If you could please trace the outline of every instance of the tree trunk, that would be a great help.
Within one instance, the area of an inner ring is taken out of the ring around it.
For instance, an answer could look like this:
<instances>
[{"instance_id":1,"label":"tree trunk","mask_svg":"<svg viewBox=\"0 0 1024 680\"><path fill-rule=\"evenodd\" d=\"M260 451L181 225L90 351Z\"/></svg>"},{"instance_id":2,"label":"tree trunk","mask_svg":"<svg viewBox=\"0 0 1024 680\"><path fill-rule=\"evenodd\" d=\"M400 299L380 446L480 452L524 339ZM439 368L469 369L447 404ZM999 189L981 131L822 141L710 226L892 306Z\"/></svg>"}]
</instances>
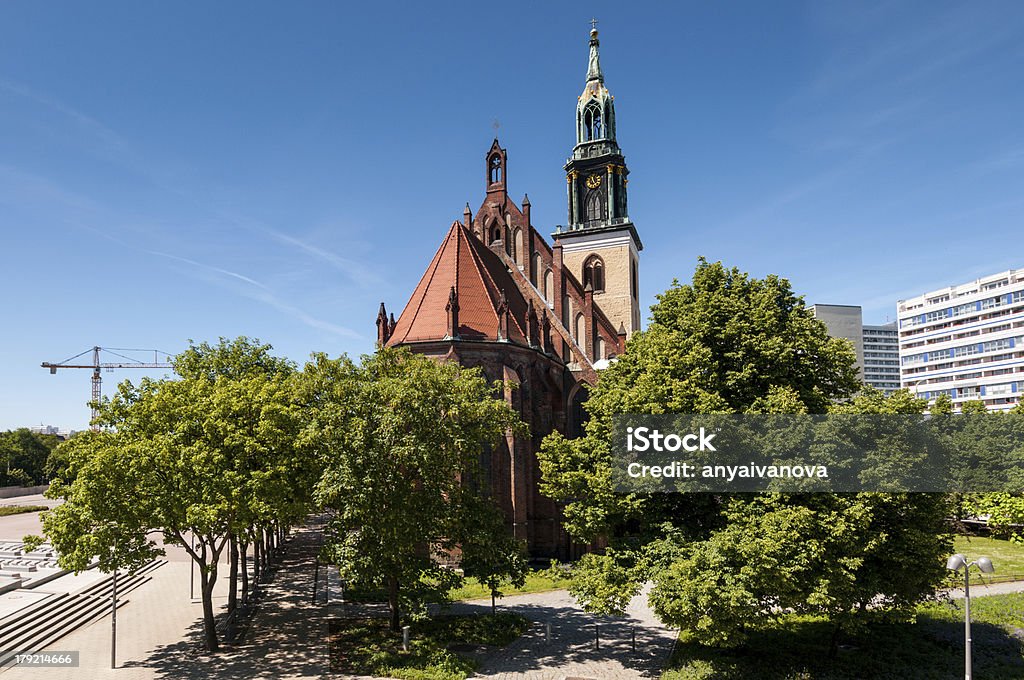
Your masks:
<instances>
[{"instance_id":1,"label":"tree trunk","mask_svg":"<svg viewBox=\"0 0 1024 680\"><path fill-rule=\"evenodd\" d=\"M229 583L228 606L228 611L233 612L236 608L237 602L239 558L237 542L233 533L229 538L229 550L230 562Z\"/></svg>"},{"instance_id":2,"label":"tree trunk","mask_svg":"<svg viewBox=\"0 0 1024 680\"><path fill-rule=\"evenodd\" d=\"M208 574L204 564L200 564L201 588L201 592L204 621L204 634L207 651L211 653L217 653L219 649L217 634L215 626L214 613L212 601L212 594L216 573Z\"/></svg>"},{"instance_id":3,"label":"tree trunk","mask_svg":"<svg viewBox=\"0 0 1024 680\"><path fill-rule=\"evenodd\" d=\"M247 556L248 544L244 542L240 542L239 549L241 565L241 597L243 604L247 603L249 598L248 595L249 586L248 569L248 561Z\"/></svg>"},{"instance_id":4,"label":"tree trunk","mask_svg":"<svg viewBox=\"0 0 1024 680\"><path fill-rule=\"evenodd\" d=\"M261 580L265 582L269 556L267 551L266 534L265 530L261 527L259 530L258 539L257 539L260 544Z\"/></svg>"},{"instance_id":5,"label":"tree trunk","mask_svg":"<svg viewBox=\"0 0 1024 680\"><path fill-rule=\"evenodd\" d=\"M841 624L837 623L834 628L832 633L828 657L831 661L837 659L838 653L839 641L842 627Z\"/></svg>"},{"instance_id":6,"label":"tree trunk","mask_svg":"<svg viewBox=\"0 0 1024 680\"><path fill-rule=\"evenodd\" d=\"M254 553L253 558L253 565L254 593L258 591L261 575L261 553L260 542L257 535L253 542L253 549Z\"/></svg>"},{"instance_id":7,"label":"tree trunk","mask_svg":"<svg viewBox=\"0 0 1024 680\"><path fill-rule=\"evenodd\" d=\"M388 599L390 611L390 630L397 633L400 629L399 590L399 580L395 577L389 577L388 582Z\"/></svg>"}]
</instances>

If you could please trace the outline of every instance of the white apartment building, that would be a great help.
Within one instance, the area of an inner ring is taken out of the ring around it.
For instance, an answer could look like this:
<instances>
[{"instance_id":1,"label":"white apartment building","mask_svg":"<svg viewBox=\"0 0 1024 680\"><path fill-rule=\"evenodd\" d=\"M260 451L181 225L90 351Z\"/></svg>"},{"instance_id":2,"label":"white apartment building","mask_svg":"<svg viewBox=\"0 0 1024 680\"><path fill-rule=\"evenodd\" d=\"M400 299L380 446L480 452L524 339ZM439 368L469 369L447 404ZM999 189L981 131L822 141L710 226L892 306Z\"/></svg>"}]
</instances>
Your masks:
<instances>
[{"instance_id":1,"label":"white apartment building","mask_svg":"<svg viewBox=\"0 0 1024 680\"><path fill-rule=\"evenodd\" d=\"M1017 404L1024 392L1024 270L1011 270L897 302L901 385L912 393L931 400L944 393L951 395L955 406L971 400L982 400L990 410L1006 410Z\"/></svg>"}]
</instances>

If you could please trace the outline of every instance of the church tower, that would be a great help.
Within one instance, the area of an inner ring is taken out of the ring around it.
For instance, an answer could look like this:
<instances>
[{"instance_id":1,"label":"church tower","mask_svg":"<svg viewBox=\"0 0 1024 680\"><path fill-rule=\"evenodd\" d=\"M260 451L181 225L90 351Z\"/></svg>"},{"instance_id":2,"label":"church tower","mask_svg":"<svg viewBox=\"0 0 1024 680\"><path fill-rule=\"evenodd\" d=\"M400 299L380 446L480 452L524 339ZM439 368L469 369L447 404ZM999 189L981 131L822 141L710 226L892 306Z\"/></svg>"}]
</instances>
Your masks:
<instances>
[{"instance_id":1,"label":"church tower","mask_svg":"<svg viewBox=\"0 0 1024 680\"><path fill-rule=\"evenodd\" d=\"M616 141L616 121L613 98L604 84L604 76L600 65L598 32L595 25L590 34L589 55L586 85L576 107L576 145L565 167L568 191L568 225L552 234L556 247L561 245L564 265L586 286L593 290L594 300L617 328L622 327L629 336L640 328L639 293L639 253L643 247L634 225L629 217L627 199L628 172L624 156Z\"/></svg>"}]
</instances>

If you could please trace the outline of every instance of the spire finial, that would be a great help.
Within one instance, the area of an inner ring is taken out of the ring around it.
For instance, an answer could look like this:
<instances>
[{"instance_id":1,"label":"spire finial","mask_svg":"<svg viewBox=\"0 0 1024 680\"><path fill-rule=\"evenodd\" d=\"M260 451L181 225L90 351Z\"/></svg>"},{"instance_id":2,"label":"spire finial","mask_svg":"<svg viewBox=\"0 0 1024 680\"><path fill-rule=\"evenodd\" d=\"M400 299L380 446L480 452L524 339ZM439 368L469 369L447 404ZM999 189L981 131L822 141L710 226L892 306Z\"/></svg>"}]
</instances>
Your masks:
<instances>
[{"instance_id":1,"label":"spire finial","mask_svg":"<svg viewBox=\"0 0 1024 680\"><path fill-rule=\"evenodd\" d=\"M592 27L590 34L590 50L588 66L587 81L590 82L596 80L603 83L603 75L599 61L599 47L598 32L596 27L597 19L591 19Z\"/></svg>"}]
</instances>

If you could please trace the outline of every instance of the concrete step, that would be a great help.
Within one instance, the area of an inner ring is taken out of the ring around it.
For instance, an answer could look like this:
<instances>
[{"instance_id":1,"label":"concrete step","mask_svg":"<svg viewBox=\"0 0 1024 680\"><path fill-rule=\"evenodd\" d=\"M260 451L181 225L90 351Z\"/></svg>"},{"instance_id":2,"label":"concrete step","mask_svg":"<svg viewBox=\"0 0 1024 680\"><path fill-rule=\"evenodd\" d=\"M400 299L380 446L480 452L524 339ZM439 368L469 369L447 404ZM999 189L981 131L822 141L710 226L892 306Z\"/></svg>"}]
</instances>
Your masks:
<instances>
[{"instance_id":1,"label":"concrete step","mask_svg":"<svg viewBox=\"0 0 1024 680\"><path fill-rule=\"evenodd\" d=\"M56 594L0 620L0 654L0 666L8 665L15 652L33 652L46 648L80 627L104 617L111 612L112 576L108 576L75 594ZM167 562L156 559L133 574L118 575L118 609L128 601L123 596L152 579L150 573Z\"/></svg>"},{"instance_id":2,"label":"concrete step","mask_svg":"<svg viewBox=\"0 0 1024 680\"><path fill-rule=\"evenodd\" d=\"M50 612L50 618L39 621L34 621L32 626L18 631L4 638L0 644L0 666L6 665L12 660L16 652L38 652L53 644L66 635L81 627L101 618L110 611L110 602L94 598L69 596L67 605ZM118 607L125 605L128 600L119 600Z\"/></svg>"}]
</instances>

